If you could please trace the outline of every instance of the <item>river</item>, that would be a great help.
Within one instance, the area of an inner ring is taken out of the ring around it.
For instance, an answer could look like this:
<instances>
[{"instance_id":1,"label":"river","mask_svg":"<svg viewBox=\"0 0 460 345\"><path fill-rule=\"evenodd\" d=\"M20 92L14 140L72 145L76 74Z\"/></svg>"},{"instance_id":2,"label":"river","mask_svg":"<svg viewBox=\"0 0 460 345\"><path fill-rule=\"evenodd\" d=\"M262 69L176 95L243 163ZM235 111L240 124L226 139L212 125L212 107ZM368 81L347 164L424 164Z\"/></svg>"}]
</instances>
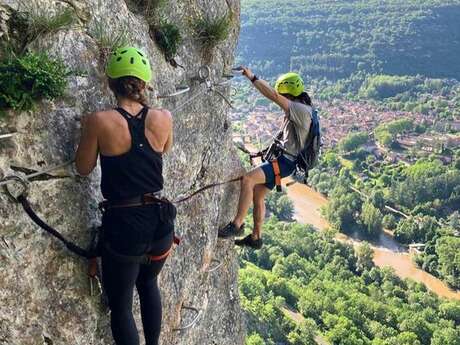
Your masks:
<instances>
[{"instance_id":1,"label":"river","mask_svg":"<svg viewBox=\"0 0 460 345\"><path fill-rule=\"evenodd\" d=\"M374 251L374 262L377 266L382 267L388 266L394 269L395 273L402 278L410 278L418 282L425 284L428 289L443 297L460 300L460 292L456 292L449 288L445 283L428 273L416 267L412 260L411 255L402 247L388 234L382 233L378 241L372 244ZM287 188L287 194L294 204L295 210L295 218L298 222L312 225L319 230L323 230L330 226L320 213L320 208L327 204L328 200L323 195L304 185L297 183ZM336 236L341 240L357 245L362 241L356 236L348 236L341 233Z\"/></svg>"},{"instance_id":2,"label":"river","mask_svg":"<svg viewBox=\"0 0 460 345\"><path fill-rule=\"evenodd\" d=\"M430 290L442 297L460 300L460 292L450 289L444 282L416 266L407 250L396 242L390 234L384 232L380 235L378 240L371 244L374 251L374 256L373 260L376 265L380 267L390 266L400 278L409 278L422 283ZM297 183L287 188L287 193L294 205L295 211L295 219L300 223L313 225L317 230L324 230L330 226L326 219L321 215L320 208L328 203L327 197L305 185ZM340 232L337 236L339 240L350 243L357 246L361 241L357 235L348 236ZM255 153L257 150L252 144L245 143L244 147ZM283 183L289 183L292 180L286 179Z\"/></svg>"}]
</instances>

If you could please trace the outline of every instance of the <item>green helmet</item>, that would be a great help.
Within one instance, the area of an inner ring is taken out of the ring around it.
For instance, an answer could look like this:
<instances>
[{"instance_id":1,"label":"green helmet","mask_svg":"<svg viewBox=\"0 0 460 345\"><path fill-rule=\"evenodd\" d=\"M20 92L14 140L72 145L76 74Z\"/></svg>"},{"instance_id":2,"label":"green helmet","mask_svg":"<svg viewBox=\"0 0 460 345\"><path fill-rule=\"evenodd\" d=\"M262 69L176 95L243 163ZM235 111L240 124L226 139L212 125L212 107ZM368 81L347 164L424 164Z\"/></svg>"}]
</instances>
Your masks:
<instances>
[{"instance_id":1,"label":"green helmet","mask_svg":"<svg viewBox=\"0 0 460 345\"><path fill-rule=\"evenodd\" d=\"M132 47L123 47L115 50L112 54L107 65L106 74L113 79L128 76L136 77L146 82L151 81L152 74L149 61L143 52L136 48Z\"/></svg>"},{"instance_id":2,"label":"green helmet","mask_svg":"<svg viewBox=\"0 0 460 345\"><path fill-rule=\"evenodd\" d=\"M303 80L299 74L290 72L280 76L276 82L275 87L276 91L281 94L287 94L291 95L295 97L299 96L304 90L304 84Z\"/></svg>"}]
</instances>

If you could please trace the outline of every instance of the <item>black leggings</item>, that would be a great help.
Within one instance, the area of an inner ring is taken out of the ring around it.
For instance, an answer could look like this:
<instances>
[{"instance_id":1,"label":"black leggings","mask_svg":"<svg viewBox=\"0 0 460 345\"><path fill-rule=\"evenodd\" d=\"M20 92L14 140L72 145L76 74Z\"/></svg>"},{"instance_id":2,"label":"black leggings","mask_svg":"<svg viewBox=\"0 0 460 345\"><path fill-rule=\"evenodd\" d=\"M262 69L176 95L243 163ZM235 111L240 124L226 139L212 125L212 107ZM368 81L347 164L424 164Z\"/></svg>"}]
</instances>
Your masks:
<instances>
[{"instance_id":1,"label":"black leggings","mask_svg":"<svg viewBox=\"0 0 460 345\"><path fill-rule=\"evenodd\" d=\"M132 313L133 295L134 286L136 286L139 296L141 308L141 313L146 345L158 345L161 328L162 312L161 297L157 282L157 278L164 264L165 259L155 262L150 265L144 265L129 263L117 263L115 266L111 257L102 256L103 278L103 283L106 288L109 304L111 311L111 326L113 337L117 345L139 345L139 337Z\"/></svg>"},{"instance_id":2,"label":"black leggings","mask_svg":"<svg viewBox=\"0 0 460 345\"><path fill-rule=\"evenodd\" d=\"M121 262L103 250L102 257L102 273L103 285L108 298L111 315L111 329L116 345L140 345L139 337L132 312L134 286L136 286L140 298L141 313L146 345L158 345L161 330L162 312L161 298L157 280L159 274L166 260L156 261L149 265ZM112 249L124 255L140 255L147 252L157 256L166 252L171 246L173 242L173 233L171 228L165 228L162 223L153 217L149 219L150 223L144 226L127 229L126 221L133 217L135 224L136 217L118 212L109 217L105 214L103 219L104 231ZM164 236L158 240L159 234ZM154 236L148 233L154 232Z\"/></svg>"}]
</instances>

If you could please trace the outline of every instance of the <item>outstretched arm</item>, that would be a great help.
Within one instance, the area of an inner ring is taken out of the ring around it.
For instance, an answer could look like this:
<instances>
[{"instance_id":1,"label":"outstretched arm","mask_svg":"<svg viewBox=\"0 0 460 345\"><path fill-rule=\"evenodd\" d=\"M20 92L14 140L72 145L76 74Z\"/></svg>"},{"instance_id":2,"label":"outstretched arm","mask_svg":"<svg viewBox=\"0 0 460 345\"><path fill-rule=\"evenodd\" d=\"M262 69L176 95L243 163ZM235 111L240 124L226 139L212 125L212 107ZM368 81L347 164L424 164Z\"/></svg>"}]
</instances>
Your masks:
<instances>
[{"instance_id":1,"label":"outstretched arm","mask_svg":"<svg viewBox=\"0 0 460 345\"><path fill-rule=\"evenodd\" d=\"M172 116L170 112L169 111L165 111L165 116L169 130L168 131L168 138L166 143L164 149L163 153L166 153L170 151L172 147L173 143L173 131Z\"/></svg>"},{"instance_id":2,"label":"outstretched arm","mask_svg":"<svg viewBox=\"0 0 460 345\"><path fill-rule=\"evenodd\" d=\"M280 94L273 88L269 84L269 83L264 80L258 79L250 69L242 66L240 67L243 71L243 75L247 77L253 84L256 89L264 96L275 103L279 105L283 110L287 112L289 108L289 101L287 98Z\"/></svg>"},{"instance_id":3,"label":"outstretched arm","mask_svg":"<svg viewBox=\"0 0 460 345\"><path fill-rule=\"evenodd\" d=\"M75 159L76 169L78 173L83 176L89 175L93 170L97 163L98 146L97 133L97 119L95 114L91 114L81 118L82 132Z\"/></svg>"}]
</instances>

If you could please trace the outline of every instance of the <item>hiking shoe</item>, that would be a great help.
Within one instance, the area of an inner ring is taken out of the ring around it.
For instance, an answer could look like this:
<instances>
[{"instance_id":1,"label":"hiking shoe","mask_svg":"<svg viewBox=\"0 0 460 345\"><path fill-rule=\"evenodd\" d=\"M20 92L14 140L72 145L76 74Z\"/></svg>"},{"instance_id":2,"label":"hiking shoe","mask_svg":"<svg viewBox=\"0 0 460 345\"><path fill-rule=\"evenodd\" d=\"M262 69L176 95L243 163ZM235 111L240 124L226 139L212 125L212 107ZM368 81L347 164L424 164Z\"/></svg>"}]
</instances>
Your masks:
<instances>
[{"instance_id":1,"label":"hiking shoe","mask_svg":"<svg viewBox=\"0 0 460 345\"><path fill-rule=\"evenodd\" d=\"M246 246L250 247L254 249L261 249L263 244L263 242L261 238L254 240L251 235L249 235L245 237L244 238L235 240L235 245L240 246Z\"/></svg>"},{"instance_id":2,"label":"hiking shoe","mask_svg":"<svg viewBox=\"0 0 460 345\"><path fill-rule=\"evenodd\" d=\"M228 238L234 236L240 236L244 234L244 224L242 224L240 228L237 228L235 224L231 222L219 230L218 235L219 238Z\"/></svg>"}]
</instances>

